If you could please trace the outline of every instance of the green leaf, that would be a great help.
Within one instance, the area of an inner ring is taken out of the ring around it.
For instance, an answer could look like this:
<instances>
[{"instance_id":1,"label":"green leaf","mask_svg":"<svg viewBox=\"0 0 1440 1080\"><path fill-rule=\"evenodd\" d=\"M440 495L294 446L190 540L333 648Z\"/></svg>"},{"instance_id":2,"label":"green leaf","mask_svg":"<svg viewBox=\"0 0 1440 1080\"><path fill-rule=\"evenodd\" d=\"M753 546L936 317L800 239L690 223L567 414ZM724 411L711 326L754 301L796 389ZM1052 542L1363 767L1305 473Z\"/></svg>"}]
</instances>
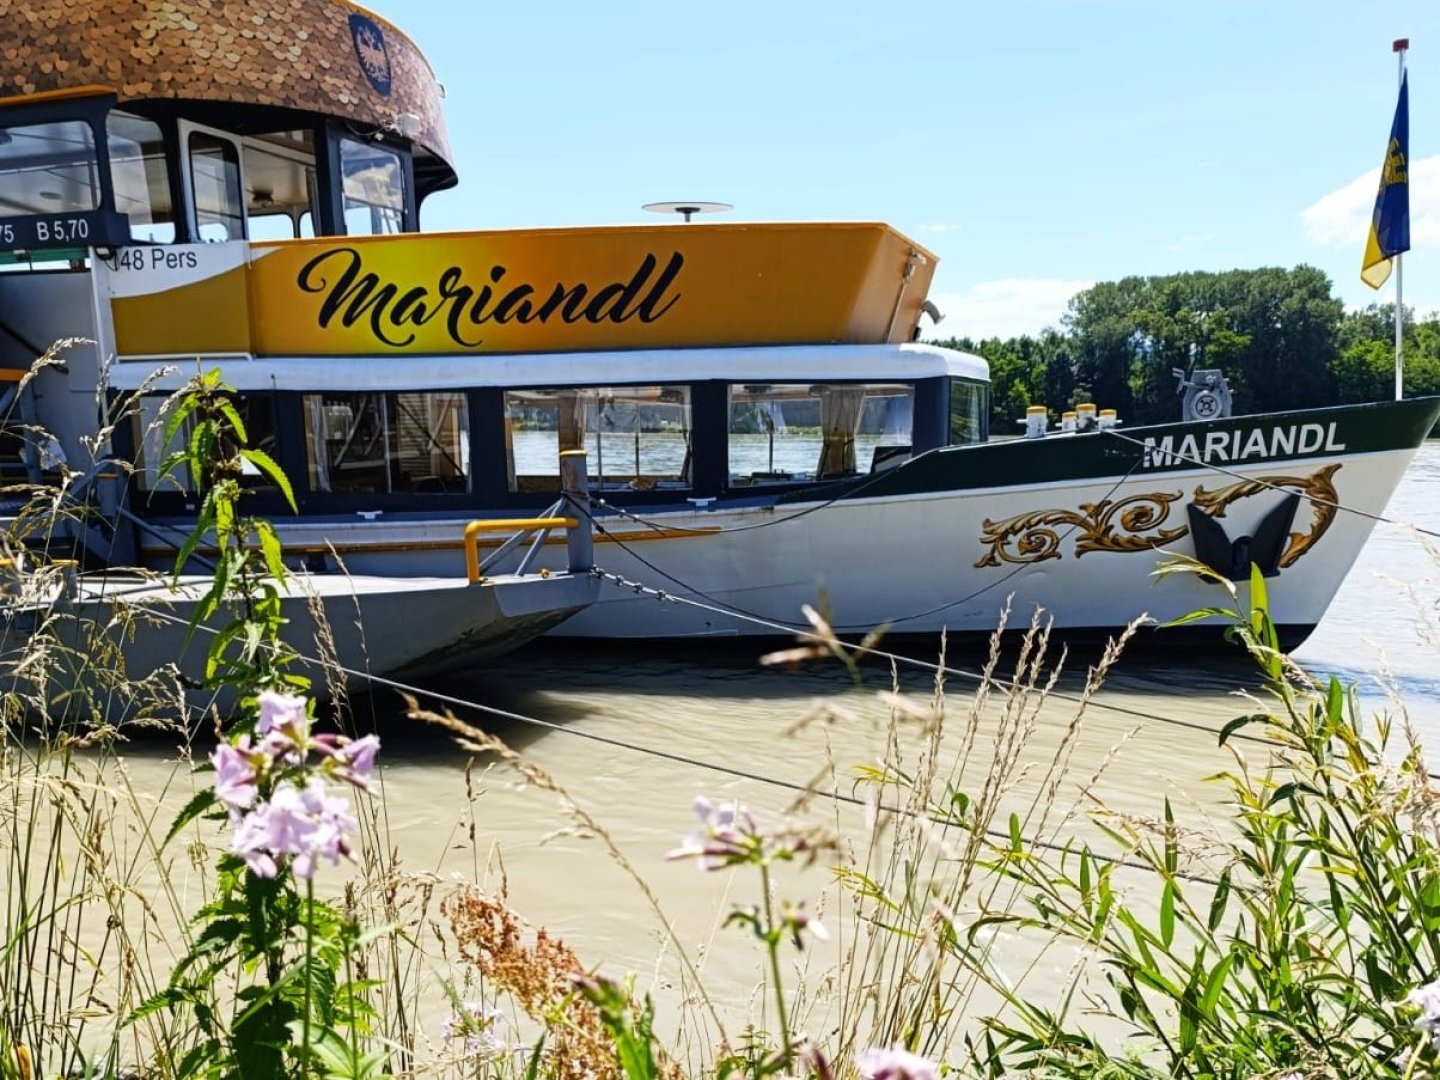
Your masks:
<instances>
[{"instance_id":1,"label":"green leaf","mask_svg":"<svg viewBox=\"0 0 1440 1080\"><path fill-rule=\"evenodd\" d=\"M1269 721L1269 717L1262 714L1251 714L1238 717L1226 723L1219 732L1218 743L1222 747L1232 735L1253 723L1264 723Z\"/></svg>"},{"instance_id":2,"label":"green leaf","mask_svg":"<svg viewBox=\"0 0 1440 1080\"><path fill-rule=\"evenodd\" d=\"M1223 618L1228 621L1233 621L1237 614L1233 610L1221 607L1203 607L1159 624L1161 628L1172 628L1182 626L1209 618Z\"/></svg>"},{"instance_id":3,"label":"green leaf","mask_svg":"<svg viewBox=\"0 0 1440 1080\"><path fill-rule=\"evenodd\" d=\"M1212 1019L1234 959L1234 953L1224 956L1209 974L1199 1005L1200 1012L1208 1018Z\"/></svg>"},{"instance_id":4,"label":"green leaf","mask_svg":"<svg viewBox=\"0 0 1440 1080\"><path fill-rule=\"evenodd\" d=\"M1164 869L1167 877L1172 877L1178 871L1178 843L1172 806L1167 796L1164 800Z\"/></svg>"},{"instance_id":5,"label":"green leaf","mask_svg":"<svg viewBox=\"0 0 1440 1080\"><path fill-rule=\"evenodd\" d=\"M221 397L216 400L216 406L231 428L239 442L243 444L249 441L244 423L233 403L228 397Z\"/></svg>"},{"instance_id":6,"label":"green leaf","mask_svg":"<svg viewBox=\"0 0 1440 1080\"><path fill-rule=\"evenodd\" d=\"M1267 809L1292 797L1300 786L1292 780L1278 786L1272 791L1265 804Z\"/></svg>"},{"instance_id":7,"label":"green leaf","mask_svg":"<svg viewBox=\"0 0 1440 1080\"><path fill-rule=\"evenodd\" d=\"M216 795L213 787L207 786L193 796L179 812L162 841L162 848L190 823L216 804Z\"/></svg>"},{"instance_id":8,"label":"green leaf","mask_svg":"<svg viewBox=\"0 0 1440 1080\"><path fill-rule=\"evenodd\" d=\"M241 451L241 456L260 471L279 487L292 511L298 512L292 487L283 470L273 458L262 450L254 448L246 448Z\"/></svg>"},{"instance_id":9,"label":"green leaf","mask_svg":"<svg viewBox=\"0 0 1440 1080\"><path fill-rule=\"evenodd\" d=\"M1161 939L1163 946L1168 950L1173 943L1175 927L1175 889L1173 879L1166 878L1163 885L1159 912Z\"/></svg>"},{"instance_id":10,"label":"green leaf","mask_svg":"<svg viewBox=\"0 0 1440 1080\"><path fill-rule=\"evenodd\" d=\"M1023 840L1021 832L1020 819L1017 813L1011 812L1008 823L1011 852L1016 855L1023 853Z\"/></svg>"},{"instance_id":11,"label":"green leaf","mask_svg":"<svg viewBox=\"0 0 1440 1080\"><path fill-rule=\"evenodd\" d=\"M270 574L278 581L284 581L288 575L283 559L282 547L277 534L269 522L261 520L254 523L255 530L261 549L263 559Z\"/></svg>"},{"instance_id":12,"label":"green leaf","mask_svg":"<svg viewBox=\"0 0 1440 1080\"><path fill-rule=\"evenodd\" d=\"M1211 901L1207 922L1208 929L1212 933L1218 930L1224 915L1231 889L1231 870L1228 866L1221 874Z\"/></svg>"},{"instance_id":13,"label":"green leaf","mask_svg":"<svg viewBox=\"0 0 1440 1080\"><path fill-rule=\"evenodd\" d=\"M542 1032L532 1050L525 1071L525 1080L537 1080L542 1058L543 1047L547 1036Z\"/></svg>"},{"instance_id":14,"label":"green leaf","mask_svg":"<svg viewBox=\"0 0 1440 1080\"><path fill-rule=\"evenodd\" d=\"M1327 685L1326 704L1326 714L1332 724L1338 726L1343 722L1345 715L1345 694L1343 686L1337 677L1331 676Z\"/></svg>"},{"instance_id":15,"label":"green leaf","mask_svg":"<svg viewBox=\"0 0 1440 1080\"><path fill-rule=\"evenodd\" d=\"M178 400L165 426L164 433L164 445L169 446L174 440L177 433L196 409L198 405L198 400L193 394L182 391L178 396Z\"/></svg>"},{"instance_id":16,"label":"green leaf","mask_svg":"<svg viewBox=\"0 0 1440 1080\"><path fill-rule=\"evenodd\" d=\"M231 642L247 628L248 624L234 620L211 638L207 651L205 677L207 682L212 679L223 664L226 651Z\"/></svg>"}]
</instances>

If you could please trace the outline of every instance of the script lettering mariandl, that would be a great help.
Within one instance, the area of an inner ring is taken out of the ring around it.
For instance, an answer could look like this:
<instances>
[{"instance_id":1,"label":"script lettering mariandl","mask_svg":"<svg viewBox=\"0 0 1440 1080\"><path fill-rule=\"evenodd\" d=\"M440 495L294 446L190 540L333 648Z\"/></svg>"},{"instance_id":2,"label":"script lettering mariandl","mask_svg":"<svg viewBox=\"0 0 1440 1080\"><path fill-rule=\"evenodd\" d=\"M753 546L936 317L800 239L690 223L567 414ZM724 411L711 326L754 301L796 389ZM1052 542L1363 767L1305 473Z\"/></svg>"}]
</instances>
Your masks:
<instances>
[{"instance_id":1,"label":"script lettering mariandl","mask_svg":"<svg viewBox=\"0 0 1440 1080\"><path fill-rule=\"evenodd\" d=\"M1178 467L1222 463L1235 464L1249 461L1343 451L1348 447L1337 437L1338 422L1310 422L1297 424L1192 433L1181 436L1146 437L1143 442L1142 468Z\"/></svg>"},{"instance_id":2,"label":"script lettering mariandl","mask_svg":"<svg viewBox=\"0 0 1440 1080\"><path fill-rule=\"evenodd\" d=\"M672 252L663 267L655 254L646 254L629 278L599 284L557 282L548 287L507 281L508 267L491 265L484 283L475 284L461 265L447 266L430 285L388 280L366 267L360 251L349 246L325 251L303 264L295 280L301 291L322 296L316 317L318 327L365 325L378 342L400 349L416 341L416 329L439 319L448 337L457 345L473 349L483 345L483 335L466 336L485 323L623 323L633 319L649 324L661 318L682 298L675 285L685 262L680 252Z\"/></svg>"}]
</instances>

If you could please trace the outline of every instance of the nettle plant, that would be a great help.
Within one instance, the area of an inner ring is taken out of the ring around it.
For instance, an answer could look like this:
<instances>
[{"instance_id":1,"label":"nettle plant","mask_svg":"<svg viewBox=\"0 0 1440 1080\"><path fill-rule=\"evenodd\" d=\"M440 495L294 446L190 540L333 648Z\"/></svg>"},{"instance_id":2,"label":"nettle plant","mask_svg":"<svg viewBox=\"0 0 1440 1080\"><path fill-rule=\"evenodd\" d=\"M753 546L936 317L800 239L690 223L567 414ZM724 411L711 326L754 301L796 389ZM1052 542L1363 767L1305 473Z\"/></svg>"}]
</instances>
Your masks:
<instances>
[{"instance_id":1,"label":"nettle plant","mask_svg":"<svg viewBox=\"0 0 1440 1080\"><path fill-rule=\"evenodd\" d=\"M177 579L204 543L213 545L215 556L211 580L192 617L191 634L222 610L231 610L233 617L214 633L207 650L206 681L210 686L233 686L244 695L257 687L286 684L304 688L308 681L286 670L296 657L281 641L281 594L288 576L279 539L269 520L239 513L247 467L275 484L292 510L297 509L292 488L281 467L265 451L249 446L247 429L217 368L197 374L167 402L164 442L169 451L158 469L162 478L180 482L188 475L199 500L194 527L176 555L174 570Z\"/></svg>"},{"instance_id":2,"label":"nettle plant","mask_svg":"<svg viewBox=\"0 0 1440 1080\"><path fill-rule=\"evenodd\" d=\"M1231 720L1218 737L1232 764L1209 779L1224 790L1230 821L1219 831L1177 818L1168 799L1154 821L1097 811L1095 822L1109 843L1073 842L1060 852L1030 845L1014 828L1009 842L986 839L984 860L991 873L1019 886L1020 902L950 926L945 944L1005 998L1011 1009L967 1042L971 1064L982 1076L1189 1078L1196 1080L1403 1078L1440 1075L1440 795L1413 730L1387 716L1364 717L1352 692L1335 679L1315 682L1283 655L1268 610L1264 579L1256 573L1249 583L1249 611L1214 608L1196 615L1225 614L1265 676L1271 707ZM998 928L1067 944L1093 960L1094 980L1061 994L1058 1008L1031 999L1009 983L982 942ZM1128 1032L1127 1053L1116 1056L1094 1029L1098 1013ZM1142 889L1122 884L1122 866L1149 873Z\"/></svg>"},{"instance_id":3,"label":"nettle plant","mask_svg":"<svg viewBox=\"0 0 1440 1080\"><path fill-rule=\"evenodd\" d=\"M164 1073L189 1077L366 1077L383 1075L390 1055L374 1046L370 984L355 977L353 959L367 942L355 920L315 893L315 874L322 863L337 864L350 854L350 836L358 827L345 791L367 795L380 742L373 735L358 739L313 731L313 701L298 693L309 681L290 669L297 657L281 637L287 576L277 536L268 522L238 513L247 463L275 483L294 507L290 486L273 458L247 445L246 429L217 371L197 375L172 401L165 431L167 445L184 440L165 460L164 473L188 474L200 499L195 527L176 557L176 577L204 543L215 547L213 579L192 619L191 634L222 624L207 648L206 683L233 690L239 704L203 769L214 777L179 814L167 835L167 843L200 818L228 828L229 847L216 857L216 897L195 915L191 945L164 989L137 1008L129 1023L164 1009L188 1017L188 1037L155 1049Z\"/></svg>"}]
</instances>

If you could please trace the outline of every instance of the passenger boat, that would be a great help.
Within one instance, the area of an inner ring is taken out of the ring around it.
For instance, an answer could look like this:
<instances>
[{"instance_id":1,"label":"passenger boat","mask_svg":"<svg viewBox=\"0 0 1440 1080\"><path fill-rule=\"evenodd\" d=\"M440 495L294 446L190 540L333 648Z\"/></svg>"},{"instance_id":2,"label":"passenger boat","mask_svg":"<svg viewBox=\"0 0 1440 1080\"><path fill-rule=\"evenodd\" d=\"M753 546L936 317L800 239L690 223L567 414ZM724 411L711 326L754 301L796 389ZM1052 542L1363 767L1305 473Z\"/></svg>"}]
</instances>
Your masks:
<instances>
[{"instance_id":1,"label":"passenger boat","mask_svg":"<svg viewBox=\"0 0 1440 1080\"><path fill-rule=\"evenodd\" d=\"M196 370L219 366L251 431L293 479L298 515L256 476L253 505L272 514L289 560L311 572L407 579L455 573L468 522L533 517L560 495L559 454L584 449L599 598L549 631L577 637L652 638L782 634L823 598L838 631L990 632L1005 602L1022 612L1039 605L1064 629L1109 631L1144 613L1168 621L1215 601L1197 578L1153 574L1172 554L1192 555L1242 583L1253 561L1271 576L1272 612L1292 642L1317 624L1440 408L1433 399L1130 428L1108 422L1058 435L1031 421L1032 438L989 440L988 368L980 358L918 342L936 255L882 223L674 223L659 225L420 234L424 200L455 183L435 76L413 43L386 21L341 0L275 0L219 5L190 0L0 2L6 58L0 110L0 247L13 272L0 274L0 360L17 369L51 338L85 336L97 344L70 348L68 368L41 370L20 405L55 443L26 439L28 469L43 470L43 448L79 461L106 401L133 396L134 416L113 429L113 453L135 467L86 490L106 525L76 537L86 559L109 565L165 565L194 510L193 493L159 482L158 418L165 396ZM558 572L571 564L554 540L525 555Z\"/></svg>"}]
</instances>

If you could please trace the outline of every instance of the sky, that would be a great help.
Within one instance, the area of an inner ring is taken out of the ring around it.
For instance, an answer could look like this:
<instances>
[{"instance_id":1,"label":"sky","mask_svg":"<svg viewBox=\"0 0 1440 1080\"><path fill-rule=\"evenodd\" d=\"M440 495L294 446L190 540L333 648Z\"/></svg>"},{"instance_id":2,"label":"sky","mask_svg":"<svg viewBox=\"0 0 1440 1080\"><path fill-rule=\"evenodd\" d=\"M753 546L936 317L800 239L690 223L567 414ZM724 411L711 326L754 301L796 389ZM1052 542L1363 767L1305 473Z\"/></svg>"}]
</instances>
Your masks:
<instances>
[{"instance_id":1,"label":"sky","mask_svg":"<svg viewBox=\"0 0 1440 1080\"><path fill-rule=\"evenodd\" d=\"M1398 92L1394 38L1409 37L1411 252L1403 258L1404 302L1424 315L1440 306L1440 0L986 0L729 0L725 3L551 0L545 4L372 0L366 6L404 30L428 56L441 83L460 185L425 202L421 226L428 230L657 222L641 204L670 199L733 203L726 221L842 220L887 222L939 256L931 297L946 316L936 336L1011 336L1058 324L1072 295L1092 283L1128 276L1308 264L1327 272L1347 307L1395 300L1395 277L1378 293L1361 283L1358 271Z\"/></svg>"}]
</instances>

